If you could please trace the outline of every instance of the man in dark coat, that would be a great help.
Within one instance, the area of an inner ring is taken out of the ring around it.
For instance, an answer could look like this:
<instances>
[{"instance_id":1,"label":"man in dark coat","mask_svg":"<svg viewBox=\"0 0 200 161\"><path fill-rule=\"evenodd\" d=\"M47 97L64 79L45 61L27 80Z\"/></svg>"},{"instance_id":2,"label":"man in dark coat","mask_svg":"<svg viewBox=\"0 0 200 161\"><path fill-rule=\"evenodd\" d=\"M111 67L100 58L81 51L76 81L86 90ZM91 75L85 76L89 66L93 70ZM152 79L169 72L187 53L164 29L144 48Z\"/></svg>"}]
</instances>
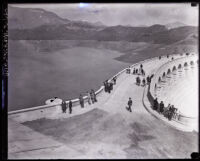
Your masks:
<instances>
[{"instance_id":1,"label":"man in dark coat","mask_svg":"<svg viewBox=\"0 0 200 161\"><path fill-rule=\"evenodd\" d=\"M134 67L133 72L134 75L136 72Z\"/></svg>"},{"instance_id":2,"label":"man in dark coat","mask_svg":"<svg viewBox=\"0 0 200 161\"><path fill-rule=\"evenodd\" d=\"M160 103L160 113L163 113L164 111L164 104L162 100Z\"/></svg>"},{"instance_id":3,"label":"man in dark coat","mask_svg":"<svg viewBox=\"0 0 200 161\"><path fill-rule=\"evenodd\" d=\"M107 91L107 81L105 81L104 84L104 89L106 93Z\"/></svg>"},{"instance_id":4,"label":"man in dark coat","mask_svg":"<svg viewBox=\"0 0 200 161\"><path fill-rule=\"evenodd\" d=\"M156 110L158 109L158 104L157 97L154 101L153 109Z\"/></svg>"},{"instance_id":5,"label":"man in dark coat","mask_svg":"<svg viewBox=\"0 0 200 161\"><path fill-rule=\"evenodd\" d=\"M110 82L110 89L113 90L113 84L114 83Z\"/></svg>"},{"instance_id":6,"label":"man in dark coat","mask_svg":"<svg viewBox=\"0 0 200 161\"><path fill-rule=\"evenodd\" d=\"M112 92L111 91L111 85L112 84L108 83L108 88L107 86L108 90L108 93Z\"/></svg>"},{"instance_id":7,"label":"man in dark coat","mask_svg":"<svg viewBox=\"0 0 200 161\"><path fill-rule=\"evenodd\" d=\"M144 87L146 83L146 82L144 77L142 81L143 85Z\"/></svg>"},{"instance_id":8,"label":"man in dark coat","mask_svg":"<svg viewBox=\"0 0 200 161\"><path fill-rule=\"evenodd\" d=\"M66 113L66 108L67 110L66 103L65 101L62 101L62 105L61 103L63 113Z\"/></svg>"},{"instance_id":9,"label":"man in dark coat","mask_svg":"<svg viewBox=\"0 0 200 161\"><path fill-rule=\"evenodd\" d=\"M135 73L138 74L138 69L137 70L136 68Z\"/></svg>"},{"instance_id":10,"label":"man in dark coat","mask_svg":"<svg viewBox=\"0 0 200 161\"><path fill-rule=\"evenodd\" d=\"M113 79L114 85L116 84L116 75Z\"/></svg>"},{"instance_id":11,"label":"man in dark coat","mask_svg":"<svg viewBox=\"0 0 200 161\"><path fill-rule=\"evenodd\" d=\"M128 109L131 113L132 111L131 107L132 105L132 99L130 97L127 104L128 104Z\"/></svg>"},{"instance_id":12,"label":"man in dark coat","mask_svg":"<svg viewBox=\"0 0 200 161\"><path fill-rule=\"evenodd\" d=\"M73 113L72 112L72 103L70 99L69 103L68 108L69 106L69 114Z\"/></svg>"},{"instance_id":13,"label":"man in dark coat","mask_svg":"<svg viewBox=\"0 0 200 161\"><path fill-rule=\"evenodd\" d=\"M150 82L150 78L151 77L147 76L146 80L149 85Z\"/></svg>"}]
</instances>

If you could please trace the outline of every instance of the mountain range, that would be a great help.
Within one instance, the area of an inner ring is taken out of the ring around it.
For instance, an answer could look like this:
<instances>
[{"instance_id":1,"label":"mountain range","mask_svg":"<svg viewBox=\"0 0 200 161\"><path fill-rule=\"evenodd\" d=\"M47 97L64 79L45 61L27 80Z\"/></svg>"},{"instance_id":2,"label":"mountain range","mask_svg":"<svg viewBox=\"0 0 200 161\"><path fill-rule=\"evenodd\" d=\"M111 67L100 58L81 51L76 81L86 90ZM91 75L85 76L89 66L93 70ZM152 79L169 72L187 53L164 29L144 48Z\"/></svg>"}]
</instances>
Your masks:
<instances>
[{"instance_id":1,"label":"mountain range","mask_svg":"<svg viewBox=\"0 0 200 161\"><path fill-rule=\"evenodd\" d=\"M9 39L16 40L87 40L110 41L118 41L143 42L149 42L157 44L171 44L182 40L189 37L193 38L197 37L198 32L197 27L192 26L188 26L180 22L176 22L164 25L157 24L150 26L139 27L118 25L119 26L106 26L100 22L92 23L85 21L74 21L62 18L52 12L47 11L43 9L21 8L14 7L8 6L8 29Z\"/></svg>"}]
</instances>

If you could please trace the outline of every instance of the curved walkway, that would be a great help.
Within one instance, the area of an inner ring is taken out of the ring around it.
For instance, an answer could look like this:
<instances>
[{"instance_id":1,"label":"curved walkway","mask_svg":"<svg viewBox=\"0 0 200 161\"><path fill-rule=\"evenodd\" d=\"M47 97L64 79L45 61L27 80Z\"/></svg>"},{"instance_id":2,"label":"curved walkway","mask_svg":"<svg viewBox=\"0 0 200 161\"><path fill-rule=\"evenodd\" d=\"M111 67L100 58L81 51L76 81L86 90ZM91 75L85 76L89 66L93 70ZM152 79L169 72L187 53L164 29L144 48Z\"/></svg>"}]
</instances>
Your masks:
<instances>
[{"instance_id":1,"label":"curved walkway","mask_svg":"<svg viewBox=\"0 0 200 161\"><path fill-rule=\"evenodd\" d=\"M22 142L16 137L27 133L25 131L17 131L11 139L9 136L9 153L8 155L10 159L19 158L52 158L56 159L85 158L101 159L124 158L132 158L136 159L141 158L190 158L191 152L198 151L198 134L194 132L183 132L175 129L167 125L160 120L152 116L144 107L142 102L144 87L138 86L135 83L136 76L131 74L123 74L117 81L111 94L105 93L98 97L98 103L90 106L88 105L82 109L79 107L73 109L73 113L72 115L60 113L62 109L56 108L44 118L39 119L18 124L19 127L27 126L33 130L31 134L32 138L39 133L49 139L48 140L47 144L51 145L55 142L60 143L58 147L51 147L43 149L30 150L25 152L19 148L17 152L11 152L10 150L13 145L22 145L25 150L27 145L36 144L34 143L40 144L39 140L29 139L25 142ZM160 60L156 60L143 63L143 67L146 71L146 75L156 71L160 65L168 61L167 57ZM128 112L125 108L129 97L133 99L132 113ZM10 121L8 121L9 134L10 133L15 130Z\"/></svg>"}]
</instances>

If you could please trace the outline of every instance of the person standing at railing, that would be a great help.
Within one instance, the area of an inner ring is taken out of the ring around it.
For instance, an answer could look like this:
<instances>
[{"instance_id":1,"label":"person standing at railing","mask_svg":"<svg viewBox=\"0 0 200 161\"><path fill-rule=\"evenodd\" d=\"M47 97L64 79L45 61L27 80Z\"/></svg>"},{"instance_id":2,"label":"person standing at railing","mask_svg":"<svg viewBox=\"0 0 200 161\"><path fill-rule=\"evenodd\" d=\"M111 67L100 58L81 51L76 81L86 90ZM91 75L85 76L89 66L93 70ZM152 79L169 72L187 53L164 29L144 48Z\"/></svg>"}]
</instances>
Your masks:
<instances>
[{"instance_id":1,"label":"person standing at railing","mask_svg":"<svg viewBox=\"0 0 200 161\"><path fill-rule=\"evenodd\" d=\"M96 95L93 89L92 88L90 93L91 95L92 103L93 103L97 102Z\"/></svg>"},{"instance_id":2,"label":"person standing at railing","mask_svg":"<svg viewBox=\"0 0 200 161\"><path fill-rule=\"evenodd\" d=\"M68 103L69 110L69 114L73 113L72 112L72 102L73 101L69 100L69 105Z\"/></svg>"},{"instance_id":3,"label":"person standing at railing","mask_svg":"<svg viewBox=\"0 0 200 161\"><path fill-rule=\"evenodd\" d=\"M107 88L107 81L108 80L104 81L103 85L104 83L104 91L107 92L108 91Z\"/></svg>"},{"instance_id":4,"label":"person standing at railing","mask_svg":"<svg viewBox=\"0 0 200 161\"><path fill-rule=\"evenodd\" d=\"M79 103L80 101L81 108L84 108L84 100L82 94L80 94L79 99Z\"/></svg>"},{"instance_id":5,"label":"person standing at railing","mask_svg":"<svg viewBox=\"0 0 200 161\"><path fill-rule=\"evenodd\" d=\"M156 110L158 109L158 102L156 97L154 100L153 107L153 109Z\"/></svg>"},{"instance_id":6,"label":"person standing at railing","mask_svg":"<svg viewBox=\"0 0 200 161\"><path fill-rule=\"evenodd\" d=\"M107 89L108 89L108 93L112 92L111 91L111 84L112 83L108 82Z\"/></svg>"},{"instance_id":7,"label":"person standing at railing","mask_svg":"<svg viewBox=\"0 0 200 161\"><path fill-rule=\"evenodd\" d=\"M91 104L91 97L89 91L87 91L88 103L90 106Z\"/></svg>"},{"instance_id":8,"label":"person standing at railing","mask_svg":"<svg viewBox=\"0 0 200 161\"><path fill-rule=\"evenodd\" d=\"M113 84L114 83L110 82L110 89L112 92L113 88Z\"/></svg>"},{"instance_id":9,"label":"person standing at railing","mask_svg":"<svg viewBox=\"0 0 200 161\"><path fill-rule=\"evenodd\" d=\"M116 78L117 80L116 75L113 79L114 86L115 84L116 86Z\"/></svg>"},{"instance_id":10,"label":"person standing at railing","mask_svg":"<svg viewBox=\"0 0 200 161\"><path fill-rule=\"evenodd\" d=\"M66 107L66 102L64 101L62 101L62 105L61 103L63 113L66 113L67 105Z\"/></svg>"},{"instance_id":11,"label":"person standing at railing","mask_svg":"<svg viewBox=\"0 0 200 161\"><path fill-rule=\"evenodd\" d=\"M130 66L126 69L126 73L129 74L130 74L131 69Z\"/></svg>"},{"instance_id":12,"label":"person standing at railing","mask_svg":"<svg viewBox=\"0 0 200 161\"><path fill-rule=\"evenodd\" d=\"M174 119L176 108L173 106L175 105L172 105L170 111L171 111L170 116L170 121L173 117Z\"/></svg>"},{"instance_id":13,"label":"person standing at railing","mask_svg":"<svg viewBox=\"0 0 200 161\"><path fill-rule=\"evenodd\" d=\"M165 109L164 107L164 110L163 114L167 119L169 115L169 110L171 105L169 103L168 105Z\"/></svg>"},{"instance_id":14,"label":"person standing at railing","mask_svg":"<svg viewBox=\"0 0 200 161\"><path fill-rule=\"evenodd\" d=\"M160 103L160 113L162 114L164 111L164 104L162 100Z\"/></svg>"}]
</instances>

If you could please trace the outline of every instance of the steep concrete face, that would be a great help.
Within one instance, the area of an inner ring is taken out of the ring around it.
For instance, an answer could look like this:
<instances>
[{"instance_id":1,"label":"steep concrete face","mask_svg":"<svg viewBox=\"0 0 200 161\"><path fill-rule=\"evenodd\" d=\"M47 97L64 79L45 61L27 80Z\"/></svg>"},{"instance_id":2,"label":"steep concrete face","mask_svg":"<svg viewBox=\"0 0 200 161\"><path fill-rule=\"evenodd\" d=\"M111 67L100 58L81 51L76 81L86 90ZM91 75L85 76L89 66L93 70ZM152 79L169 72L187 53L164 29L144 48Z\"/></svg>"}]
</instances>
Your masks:
<instances>
[{"instance_id":1,"label":"steep concrete face","mask_svg":"<svg viewBox=\"0 0 200 161\"><path fill-rule=\"evenodd\" d=\"M29 143L35 144L34 138L39 142L40 138L34 137L39 134L43 135L43 140L50 139L43 144L50 145L45 149L33 149L28 152L23 151L28 145L11 135L9 137L9 146L21 144L24 148L18 149L18 152L13 152L9 148L9 158L56 158L69 159L73 158L96 159L107 159L118 158L122 159L159 158L190 158L191 152L198 151L198 133L192 132L184 132L176 129L170 126L161 120L152 116L144 107L142 99L144 96L144 87L136 85L135 82L137 75L127 74L124 73L117 81L111 94L103 93L98 99L97 103L90 106L87 104L83 110L79 107L75 108L72 115L64 114L60 111L54 115L48 116L38 119L27 121L26 120L21 124L14 126L10 123L8 128L12 131L20 126L28 128L33 131L31 134L25 130L18 131L17 136L23 135L25 133L29 139ZM168 58L164 58L158 60L143 62L143 67L146 73L146 76L153 73L164 63L168 62ZM126 111L127 102L129 97L133 99L132 112ZM54 142L58 143L59 147L49 147ZM139 68L139 63L135 68Z\"/></svg>"}]
</instances>

